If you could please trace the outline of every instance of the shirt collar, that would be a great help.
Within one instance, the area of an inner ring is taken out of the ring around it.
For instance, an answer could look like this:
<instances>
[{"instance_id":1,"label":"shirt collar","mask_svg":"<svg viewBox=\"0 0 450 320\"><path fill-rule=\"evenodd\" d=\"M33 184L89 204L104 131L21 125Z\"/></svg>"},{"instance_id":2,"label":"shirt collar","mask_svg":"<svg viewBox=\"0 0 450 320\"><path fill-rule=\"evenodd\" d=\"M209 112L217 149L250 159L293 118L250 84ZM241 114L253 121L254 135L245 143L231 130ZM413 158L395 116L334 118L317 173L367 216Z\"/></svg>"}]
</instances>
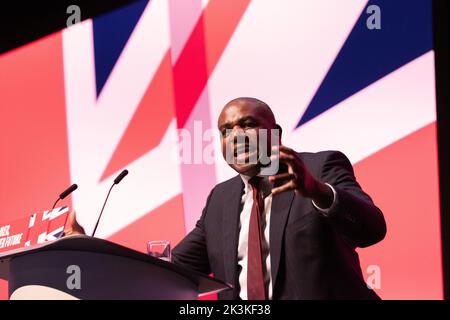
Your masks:
<instances>
[{"instance_id":1,"label":"shirt collar","mask_svg":"<svg viewBox=\"0 0 450 320\"><path fill-rule=\"evenodd\" d=\"M242 180L244 183L244 191L246 195L249 191L251 191L252 190L250 185L249 183L249 179L250 181L251 177L246 175L240 174L240 176Z\"/></svg>"}]
</instances>

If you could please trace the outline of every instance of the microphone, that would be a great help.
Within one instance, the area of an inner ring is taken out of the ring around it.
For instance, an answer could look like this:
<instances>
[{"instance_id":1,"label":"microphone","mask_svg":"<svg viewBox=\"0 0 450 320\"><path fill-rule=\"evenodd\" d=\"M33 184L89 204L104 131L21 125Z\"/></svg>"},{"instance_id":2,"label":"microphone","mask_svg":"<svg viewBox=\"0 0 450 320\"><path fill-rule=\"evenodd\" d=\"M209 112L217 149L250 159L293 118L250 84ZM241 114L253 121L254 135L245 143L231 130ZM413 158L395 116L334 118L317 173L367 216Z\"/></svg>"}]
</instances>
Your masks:
<instances>
[{"instance_id":1,"label":"microphone","mask_svg":"<svg viewBox=\"0 0 450 320\"><path fill-rule=\"evenodd\" d=\"M64 191L59 195L59 199L61 199L61 200L68 196L71 193L78 188L77 184L72 184L71 186Z\"/></svg>"},{"instance_id":2,"label":"microphone","mask_svg":"<svg viewBox=\"0 0 450 320\"><path fill-rule=\"evenodd\" d=\"M64 199L65 198L74 191L78 188L77 184L73 184L64 191L60 194L58 198L53 205L52 210L54 209L56 205L59 201Z\"/></svg>"},{"instance_id":3,"label":"microphone","mask_svg":"<svg viewBox=\"0 0 450 320\"><path fill-rule=\"evenodd\" d=\"M114 184L116 184L120 183L123 178L128 174L128 169L127 171L126 169L122 171L114 180Z\"/></svg>"},{"instance_id":4,"label":"microphone","mask_svg":"<svg viewBox=\"0 0 450 320\"><path fill-rule=\"evenodd\" d=\"M114 180L114 181L109 190L98 218L92 234L92 237L94 237L96 231L101 218L103 212L108 199L111 191L114 186L121 182L122 179L128 174L128 170L124 169Z\"/></svg>"}]
</instances>

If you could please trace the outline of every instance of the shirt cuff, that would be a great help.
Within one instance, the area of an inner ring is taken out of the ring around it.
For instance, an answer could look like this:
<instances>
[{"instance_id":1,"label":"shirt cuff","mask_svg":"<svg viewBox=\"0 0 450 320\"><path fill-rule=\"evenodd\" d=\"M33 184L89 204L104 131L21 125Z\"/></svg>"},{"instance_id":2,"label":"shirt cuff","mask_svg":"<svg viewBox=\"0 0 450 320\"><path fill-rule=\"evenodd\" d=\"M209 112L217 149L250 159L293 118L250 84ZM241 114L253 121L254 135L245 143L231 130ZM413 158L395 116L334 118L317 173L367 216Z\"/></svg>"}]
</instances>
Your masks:
<instances>
[{"instance_id":1,"label":"shirt cuff","mask_svg":"<svg viewBox=\"0 0 450 320\"><path fill-rule=\"evenodd\" d=\"M324 208L320 208L312 199L312 202L313 206L325 216L329 216L331 215L333 210L336 206L337 202L337 195L336 191L333 186L327 183L325 183L326 185L330 187L333 193L333 201L330 207L325 209Z\"/></svg>"}]
</instances>

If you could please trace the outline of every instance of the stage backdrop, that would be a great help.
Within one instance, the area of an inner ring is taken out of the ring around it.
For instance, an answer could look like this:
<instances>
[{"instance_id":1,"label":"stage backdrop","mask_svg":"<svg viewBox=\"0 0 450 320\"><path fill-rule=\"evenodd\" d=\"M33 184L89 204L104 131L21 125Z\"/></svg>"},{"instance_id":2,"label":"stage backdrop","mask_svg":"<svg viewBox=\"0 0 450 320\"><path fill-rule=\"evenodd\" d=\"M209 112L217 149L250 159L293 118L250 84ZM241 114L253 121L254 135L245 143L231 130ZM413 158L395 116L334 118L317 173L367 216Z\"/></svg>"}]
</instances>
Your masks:
<instances>
[{"instance_id":1,"label":"stage backdrop","mask_svg":"<svg viewBox=\"0 0 450 320\"><path fill-rule=\"evenodd\" d=\"M370 248L359 250L364 276L384 299L441 299L443 295L441 258L435 98L434 55L432 47L431 1L280 0L264 0L153 0L137 2L105 15L78 24L0 56L0 224L50 207L59 193L73 182L80 187L66 203L75 207L80 221L91 233L105 196L115 176L126 167L131 172L113 191L96 235L145 252L147 240L169 239L175 245L196 223L211 187L233 175L218 151L217 135L212 134L220 110L227 101L240 96L256 97L270 104L282 128L284 144L300 151L341 150L350 158L360 183L384 212L388 227L386 240ZM6 298L6 283L1 282L2 297ZM191 135L178 135L179 129L186 129Z\"/></svg>"}]
</instances>

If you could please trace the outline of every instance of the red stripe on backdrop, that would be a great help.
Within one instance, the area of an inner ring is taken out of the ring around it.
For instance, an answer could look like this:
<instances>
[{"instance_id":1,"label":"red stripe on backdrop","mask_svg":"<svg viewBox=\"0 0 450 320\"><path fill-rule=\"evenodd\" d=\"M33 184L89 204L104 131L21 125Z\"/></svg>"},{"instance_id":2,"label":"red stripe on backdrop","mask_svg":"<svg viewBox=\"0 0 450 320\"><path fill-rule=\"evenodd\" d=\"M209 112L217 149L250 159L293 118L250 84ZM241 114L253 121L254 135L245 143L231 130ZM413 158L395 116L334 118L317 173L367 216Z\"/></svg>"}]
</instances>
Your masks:
<instances>
[{"instance_id":1,"label":"red stripe on backdrop","mask_svg":"<svg viewBox=\"0 0 450 320\"><path fill-rule=\"evenodd\" d=\"M165 55L140 103L128 125L126 130L112 156L101 178L101 181L113 174L158 145L163 137L171 120L174 118L174 101L173 94L172 65L169 50Z\"/></svg>"},{"instance_id":2,"label":"red stripe on backdrop","mask_svg":"<svg viewBox=\"0 0 450 320\"><path fill-rule=\"evenodd\" d=\"M61 34L57 33L0 57L0 126L2 131L0 138L0 178L2 182L0 186L0 203L1 221L5 222L50 208L56 198L70 183L65 104ZM6 286L4 282L0 285L0 298L7 298Z\"/></svg>"},{"instance_id":3,"label":"red stripe on backdrop","mask_svg":"<svg viewBox=\"0 0 450 320\"><path fill-rule=\"evenodd\" d=\"M211 0L208 4L194 29L173 69L168 69L167 64L170 59L167 53L136 112L129 124L101 178L103 180L154 148L161 138L161 130L166 129L175 110L179 128L183 127L207 83L207 81L250 2L249 0L230 1ZM157 125L157 129L154 133L153 125ZM174 98L177 107L173 105ZM173 93L175 87L175 98Z\"/></svg>"},{"instance_id":4,"label":"red stripe on backdrop","mask_svg":"<svg viewBox=\"0 0 450 320\"><path fill-rule=\"evenodd\" d=\"M355 169L356 176L363 187L372 197L375 202L384 213L388 229L386 237L382 242L374 246L360 250L360 254L363 271L367 275L366 270L369 265L379 266L381 288L377 291L383 299L443 299L441 252L437 146L436 137L436 124L432 123L394 143L356 164Z\"/></svg>"},{"instance_id":5,"label":"red stripe on backdrop","mask_svg":"<svg viewBox=\"0 0 450 320\"><path fill-rule=\"evenodd\" d=\"M175 96L178 127L182 128L185 124L206 85L209 78L223 53L249 4L250 0L229 1L211 0L204 11L196 25L173 70L174 74Z\"/></svg>"}]
</instances>

